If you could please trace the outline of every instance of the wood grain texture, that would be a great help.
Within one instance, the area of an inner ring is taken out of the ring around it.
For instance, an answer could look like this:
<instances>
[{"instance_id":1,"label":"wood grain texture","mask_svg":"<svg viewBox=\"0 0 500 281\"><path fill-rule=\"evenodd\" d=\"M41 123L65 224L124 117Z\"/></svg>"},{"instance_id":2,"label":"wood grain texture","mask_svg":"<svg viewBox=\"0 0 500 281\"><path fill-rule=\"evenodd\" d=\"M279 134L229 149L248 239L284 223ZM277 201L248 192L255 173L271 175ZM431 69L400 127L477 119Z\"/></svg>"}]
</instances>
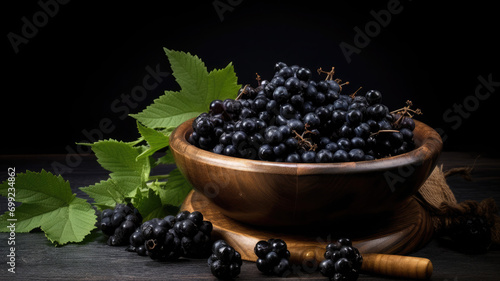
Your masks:
<instances>
[{"instance_id":1,"label":"wood grain texture","mask_svg":"<svg viewBox=\"0 0 500 281\"><path fill-rule=\"evenodd\" d=\"M399 204L414 194L427 178L434 167L442 147L442 142L436 131L421 122L416 121L416 127L414 131L417 148L405 154L371 161L320 164L288 163L250 160L220 155L200 149L188 143L187 138L192 130L192 120L188 120L177 128L170 136L170 144L177 166L197 191L204 194L213 203L218 206L223 214L236 220L255 225L280 226L308 225L317 222L331 222L347 218L354 219L370 216L393 210Z\"/></svg>"},{"instance_id":2,"label":"wood grain texture","mask_svg":"<svg viewBox=\"0 0 500 281\"><path fill-rule=\"evenodd\" d=\"M370 255L369 253L404 254L414 251L426 244L432 238L433 230L429 215L417 201L412 198L408 199L398 210L379 217L373 217L369 220L357 221L355 225L350 224L339 232L336 225L329 226L324 224L320 229L313 230L257 227L235 221L223 215L212 202L198 192L191 192L181 208L190 211L199 211L203 212L205 219L211 221L214 226L214 236L225 240L239 252L244 260L255 261L257 258L253 250L258 241L273 238L280 238L286 241L291 256L290 260L294 263L312 267L322 261L326 246L331 241L340 237L351 237L353 243L368 260L364 270L374 273L407 278L425 278L433 272L428 268L430 261L412 257L381 255Z\"/></svg>"},{"instance_id":3,"label":"wood grain texture","mask_svg":"<svg viewBox=\"0 0 500 281\"><path fill-rule=\"evenodd\" d=\"M429 259L398 255L374 254L365 254L363 257L362 271L375 274L401 278L422 279L428 279L432 276L433 268L432 262Z\"/></svg>"}]
</instances>

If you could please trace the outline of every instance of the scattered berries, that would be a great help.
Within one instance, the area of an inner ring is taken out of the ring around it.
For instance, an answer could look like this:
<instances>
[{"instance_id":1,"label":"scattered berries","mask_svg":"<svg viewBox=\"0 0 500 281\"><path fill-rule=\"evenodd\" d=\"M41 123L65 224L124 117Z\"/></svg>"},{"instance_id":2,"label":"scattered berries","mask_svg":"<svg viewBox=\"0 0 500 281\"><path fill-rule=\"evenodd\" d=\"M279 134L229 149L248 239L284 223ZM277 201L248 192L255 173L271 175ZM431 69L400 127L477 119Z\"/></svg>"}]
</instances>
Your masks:
<instances>
[{"instance_id":1,"label":"scattered berries","mask_svg":"<svg viewBox=\"0 0 500 281\"><path fill-rule=\"evenodd\" d=\"M479 253L483 253L487 251L491 243L491 226L484 217L468 215L470 216L465 216L460 219L458 224L453 225L441 233L441 239L449 244L453 248L459 251L472 254Z\"/></svg>"},{"instance_id":2,"label":"scattered berries","mask_svg":"<svg viewBox=\"0 0 500 281\"><path fill-rule=\"evenodd\" d=\"M320 263L319 268L322 275L330 278L330 280L339 281L352 281L357 280L363 259L357 248L353 247L349 238L341 238L335 242L331 243L326 246L326 251L324 255L325 259Z\"/></svg>"},{"instance_id":3,"label":"scattered berries","mask_svg":"<svg viewBox=\"0 0 500 281\"><path fill-rule=\"evenodd\" d=\"M141 223L142 221L142 217L138 211L130 204L127 205L123 204L117 204L114 209L105 209L101 214L101 221L100 226L102 231L105 235L109 236L107 244L111 246L118 246L127 244L130 236Z\"/></svg>"},{"instance_id":4,"label":"scattered berries","mask_svg":"<svg viewBox=\"0 0 500 281\"><path fill-rule=\"evenodd\" d=\"M210 251L212 226L211 222L203 220L203 216L198 210L191 213L187 211L183 211L175 216L169 215L162 219L155 218L145 222L130 235L130 245L127 250L137 252L139 255L148 256L156 260L167 260L176 259L180 257L207 257Z\"/></svg>"},{"instance_id":5,"label":"scattered berries","mask_svg":"<svg viewBox=\"0 0 500 281\"><path fill-rule=\"evenodd\" d=\"M270 275L274 275L284 277L291 273L291 268L289 260L290 256L290 252L287 249L287 245L284 240L278 239L270 239L267 241L259 241L254 248L254 252L258 258L256 262L257 267L262 273Z\"/></svg>"},{"instance_id":6,"label":"scattered berries","mask_svg":"<svg viewBox=\"0 0 500 281\"><path fill-rule=\"evenodd\" d=\"M208 264L211 270L212 274L216 277L220 279L233 279L237 277L240 273L241 269L242 261L240 253L236 251L229 245L223 240L218 240L213 244L212 249L212 255L208 259Z\"/></svg>"}]
</instances>

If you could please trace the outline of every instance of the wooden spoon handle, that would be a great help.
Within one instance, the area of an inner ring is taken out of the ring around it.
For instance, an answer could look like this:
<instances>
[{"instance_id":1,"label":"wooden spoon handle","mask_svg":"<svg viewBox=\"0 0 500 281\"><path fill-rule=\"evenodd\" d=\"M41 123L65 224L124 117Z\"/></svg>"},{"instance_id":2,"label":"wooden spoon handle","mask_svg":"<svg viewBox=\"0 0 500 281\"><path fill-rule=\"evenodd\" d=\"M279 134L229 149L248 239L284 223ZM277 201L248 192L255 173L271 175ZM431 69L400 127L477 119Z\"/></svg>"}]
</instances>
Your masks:
<instances>
[{"instance_id":1,"label":"wooden spoon handle","mask_svg":"<svg viewBox=\"0 0 500 281\"><path fill-rule=\"evenodd\" d=\"M419 279L429 279L433 271L433 265L429 259L416 257L396 255L380 254L363 254L363 261L361 270L368 273L372 273L392 276L397 277Z\"/></svg>"}]
</instances>

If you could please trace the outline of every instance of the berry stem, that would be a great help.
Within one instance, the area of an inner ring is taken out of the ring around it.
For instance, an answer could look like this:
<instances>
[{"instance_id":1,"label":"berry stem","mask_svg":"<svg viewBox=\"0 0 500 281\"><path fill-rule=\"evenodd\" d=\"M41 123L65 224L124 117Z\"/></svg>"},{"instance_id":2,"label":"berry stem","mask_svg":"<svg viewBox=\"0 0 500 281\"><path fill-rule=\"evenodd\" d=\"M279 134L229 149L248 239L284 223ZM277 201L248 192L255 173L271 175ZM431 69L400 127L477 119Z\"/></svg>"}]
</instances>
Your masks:
<instances>
[{"instance_id":1,"label":"berry stem","mask_svg":"<svg viewBox=\"0 0 500 281\"><path fill-rule=\"evenodd\" d=\"M418 115L422 115L423 114L421 110L417 108L416 110L411 109L410 107L413 106L412 102L409 100L406 101L407 106L404 107L390 112L392 114L400 114L404 116L405 115L411 118L413 118L413 114L412 116L411 113Z\"/></svg>"},{"instance_id":2,"label":"berry stem","mask_svg":"<svg viewBox=\"0 0 500 281\"><path fill-rule=\"evenodd\" d=\"M312 131L308 130L309 125L306 123L304 127L306 128L302 134L298 134L295 129L294 131L293 129L293 134L294 132L296 136L295 137L299 142L299 146L310 151L315 151L317 148L317 144L312 143L309 138L305 138L305 135L309 133L311 134L315 134Z\"/></svg>"},{"instance_id":3,"label":"berry stem","mask_svg":"<svg viewBox=\"0 0 500 281\"><path fill-rule=\"evenodd\" d=\"M257 72L256 75L256 79L258 83L258 86L261 86L261 80L262 80L259 74Z\"/></svg>"},{"instance_id":4,"label":"berry stem","mask_svg":"<svg viewBox=\"0 0 500 281\"><path fill-rule=\"evenodd\" d=\"M421 115L423 114L421 110L418 108L415 110L414 110L409 107L413 106L413 103L409 100L406 101L407 106L404 107L390 112L390 114L400 114L400 116L393 124L398 127L399 127L400 124L405 117L413 118L415 114L416 115Z\"/></svg>"},{"instance_id":5,"label":"berry stem","mask_svg":"<svg viewBox=\"0 0 500 281\"><path fill-rule=\"evenodd\" d=\"M147 246L149 250L153 250L156 246L157 244L155 239L148 239L150 240L146 241Z\"/></svg>"},{"instance_id":6,"label":"berry stem","mask_svg":"<svg viewBox=\"0 0 500 281\"><path fill-rule=\"evenodd\" d=\"M370 136L375 136L379 134L380 133L397 133L400 131L396 130L380 130L376 132L370 134Z\"/></svg>"},{"instance_id":7,"label":"berry stem","mask_svg":"<svg viewBox=\"0 0 500 281\"><path fill-rule=\"evenodd\" d=\"M159 175L153 176L149 176L148 181L155 181L159 180L168 179L170 175L168 174L164 175Z\"/></svg>"},{"instance_id":8,"label":"berry stem","mask_svg":"<svg viewBox=\"0 0 500 281\"><path fill-rule=\"evenodd\" d=\"M340 87L340 93L342 91L342 87L349 84L349 81L343 82L345 83L340 84L341 80L339 79L334 80L337 81L338 80L337 84L338 82Z\"/></svg>"},{"instance_id":9,"label":"berry stem","mask_svg":"<svg viewBox=\"0 0 500 281\"><path fill-rule=\"evenodd\" d=\"M324 73L328 75L326 76L325 80L333 80L333 76L335 71L334 72L334 67L332 67L331 71L328 72L323 70L322 69L321 67L317 69L318 74Z\"/></svg>"},{"instance_id":10,"label":"berry stem","mask_svg":"<svg viewBox=\"0 0 500 281\"><path fill-rule=\"evenodd\" d=\"M362 87L359 87L354 93L349 96L352 98L354 98L355 97L357 93Z\"/></svg>"},{"instance_id":11,"label":"berry stem","mask_svg":"<svg viewBox=\"0 0 500 281\"><path fill-rule=\"evenodd\" d=\"M247 90L246 90L249 85L250 84L246 84L240 93L235 99L235 100L239 100L244 94L248 94Z\"/></svg>"}]
</instances>

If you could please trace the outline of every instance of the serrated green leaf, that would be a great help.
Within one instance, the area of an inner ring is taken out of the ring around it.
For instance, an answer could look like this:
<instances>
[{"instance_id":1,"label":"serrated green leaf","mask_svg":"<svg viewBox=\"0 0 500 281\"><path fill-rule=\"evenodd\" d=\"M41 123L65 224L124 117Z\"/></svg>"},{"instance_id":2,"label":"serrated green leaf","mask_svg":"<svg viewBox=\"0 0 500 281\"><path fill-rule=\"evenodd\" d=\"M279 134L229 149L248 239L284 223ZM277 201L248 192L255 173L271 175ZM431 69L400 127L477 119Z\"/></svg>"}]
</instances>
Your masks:
<instances>
[{"instance_id":1,"label":"serrated green leaf","mask_svg":"<svg viewBox=\"0 0 500 281\"><path fill-rule=\"evenodd\" d=\"M149 174L149 165L147 160L140 161L136 161L137 156L141 153L143 149L135 147L127 143L110 139L108 140L99 141L92 144L92 149L97 157L97 161L103 168L111 172L110 177L120 177L135 176L138 174Z\"/></svg>"},{"instance_id":2,"label":"serrated green leaf","mask_svg":"<svg viewBox=\"0 0 500 281\"><path fill-rule=\"evenodd\" d=\"M140 213L143 217L143 221L149 220L153 218L162 218L168 215L177 214L178 208L174 206L164 205L160 197L153 189L149 189L147 196L138 196L134 202L134 206L138 209Z\"/></svg>"},{"instance_id":3,"label":"serrated green leaf","mask_svg":"<svg viewBox=\"0 0 500 281\"><path fill-rule=\"evenodd\" d=\"M219 99L235 98L240 87L237 83L237 78L232 63L229 63L224 69L218 70L214 70L208 73L204 64L199 58L188 53L173 51L165 49L166 54L170 62L174 77L181 87L181 91L167 91L144 110L140 113L130 115L149 128L156 128L176 127L185 121L207 111L209 105L212 100Z\"/></svg>"},{"instance_id":4,"label":"serrated green leaf","mask_svg":"<svg viewBox=\"0 0 500 281\"><path fill-rule=\"evenodd\" d=\"M169 60L173 73L172 73L181 88L189 93L193 96L203 97L206 93L206 89L208 84L208 71L203 61L198 56L183 52L171 50L164 48L165 53Z\"/></svg>"},{"instance_id":5,"label":"serrated green leaf","mask_svg":"<svg viewBox=\"0 0 500 281\"><path fill-rule=\"evenodd\" d=\"M207 106L201 107L201 103L193 102L194 97L190 97L186 91L181 90L180 92L166 91L165 94L157 99L143 111L137 114L132 114L130 115L142 123L151 128L163 128L171 126L175 127L207 110Z\"/></svg>"},{"instance_id":6,"label":"serrated green leaf","mask_svg":"<svg viewBox=\"0 0 500 281\"><path fill-rule=\"evenodd\" d=\"M208 78L208 92L205 98L204 103L207 108L212 100L218 99L223 100L229 98L235 98L241 85L237 84L237 77L233 66L231 62L224 68L219 70L215 69L210 72Z\"/></svg>"},{"instance_id":7,"label":"serrated green leaf","mask_svg":"<svg viewBox=\"0 0 500 281\"><path fill-rule=\"evenodd\" d=\"M136 160L140 160L140 159L148 157L152 155L157 151L166 147L169 145L169 137L171 130L163 132L155 129L149 128L144 126L139 122L137 122L137 126L140 134L148 143L149 147L138 156Z\"/></svg>"},{"instance_id":8,"label":"serrated green leaf","mask_svg":"<svg viewBox=\"0 0 500 281\"><path fill-rule=\"evenodd\" d=\"M146 150L142 147L133 147L131 143L126 143L114 140L103 140L92 144L92 149L95 153L98 161L102 167L111 172L109 179L90 186L79 188L93 198L98 209L113 208L118 203L124 203L126 198L130 198L134 197L138 188L146 188L145 183L149 177L151 168L150 161L148 157L137 159L140 154Z\"/></svg>"},{"instance_id":9,"label":"serrated green leaf","mask_svg":"<svg viewBox=\"0 0 500 281\"><path fill-rule=\"evenodd\" d=\"M124 203L126 198L131 196L133 192L131 192L123 187L125 186L118 183L113 179L109 178L108 180L102 181L93 185L88 185L90 186L79 188L83 191L92 198L93 198L96 203L93 204L101 210L114 207L118 203Z\"/></svg>"},{"instance_id":10,"label":"serrated green leaf","mask_svg":"<svg viewBox=\"0 0 500 281\"><path fill-rule=\"evenodd\" d=\"M46 236L51 242L63 245L70 242L79 242L95 228L96 217L95 212L91 205L83 199L77 197L71 191L69 183L60 176L56 176L44 170L38 173L29 171L17 174L15 188L15 201L23 203L13 211L14 216L10 216L11 212L7 212L0 216L0 231L10 231L7 227L10 223L7 219L16 219L15 226L15 232L28 232L39 227L44 231ZM0 185L0 195L7 196L10 187L6 181Z\"/></svg>"}]
</instances>

